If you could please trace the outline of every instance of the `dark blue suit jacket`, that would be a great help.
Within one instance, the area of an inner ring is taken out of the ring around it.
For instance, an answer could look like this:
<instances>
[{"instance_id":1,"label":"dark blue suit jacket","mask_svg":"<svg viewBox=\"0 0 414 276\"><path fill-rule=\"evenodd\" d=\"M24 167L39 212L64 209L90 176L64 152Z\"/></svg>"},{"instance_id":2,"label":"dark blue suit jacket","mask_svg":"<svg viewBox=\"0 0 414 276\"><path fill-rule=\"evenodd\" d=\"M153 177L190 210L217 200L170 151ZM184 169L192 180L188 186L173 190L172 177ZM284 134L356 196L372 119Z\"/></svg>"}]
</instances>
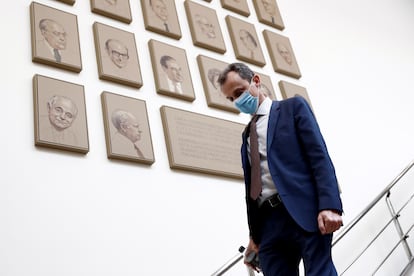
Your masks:
<instances>
[{"instance_id":1,"label":"dark blue suit jacket","mask_svg":"<svg viewBox=\"0 0 414 276\"><path fill-rule=\"evenodd\" d=\"M323 138L316 120L309 106L303 97L294 97L281 101L274 101L270 110L267 137L267 155L269 168L272 178L284 204L289 213L299 226L309 232L319 231L317 220L318 213L322 210L331 209L342 213L342 206L334 167L330 158ZM250 182L250 165L247 150L247 136L244 132L241 152L243 168L245 177L248 218L250 233L255 242L258 242L258 206L249 198Z\"/></svg>"}]
</instances>

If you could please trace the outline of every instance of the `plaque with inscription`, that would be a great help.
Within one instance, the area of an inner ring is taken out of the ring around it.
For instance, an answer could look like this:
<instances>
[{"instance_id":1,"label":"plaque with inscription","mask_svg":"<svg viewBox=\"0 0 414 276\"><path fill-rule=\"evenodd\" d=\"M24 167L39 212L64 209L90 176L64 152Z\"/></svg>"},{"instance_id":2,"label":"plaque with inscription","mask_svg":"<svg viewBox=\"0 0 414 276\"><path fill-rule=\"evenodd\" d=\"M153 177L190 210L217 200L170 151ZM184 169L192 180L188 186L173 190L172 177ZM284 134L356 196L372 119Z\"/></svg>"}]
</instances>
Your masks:
<instances>
[{"instance_id":1,"label":"plaque with inscription","mask_svg":"<svg viewBox=\"0 0 414 276\"><path fill-rule=\"evenodd\" d=\"M238 123L166 106L162 106L160 109L168 153L170 168L186 170L243 179L243 174L240 155L240 149L242 140L241 135L246 125Z\"/></svg>"}]
</instances>

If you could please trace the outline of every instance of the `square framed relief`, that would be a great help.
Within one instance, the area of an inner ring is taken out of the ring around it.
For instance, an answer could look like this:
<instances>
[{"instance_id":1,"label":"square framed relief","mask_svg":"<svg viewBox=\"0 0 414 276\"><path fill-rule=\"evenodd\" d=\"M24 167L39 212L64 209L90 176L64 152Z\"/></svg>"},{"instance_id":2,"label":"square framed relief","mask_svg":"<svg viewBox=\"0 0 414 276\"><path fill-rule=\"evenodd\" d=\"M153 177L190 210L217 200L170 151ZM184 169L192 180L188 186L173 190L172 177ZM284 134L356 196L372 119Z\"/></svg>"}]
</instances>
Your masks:
<instances>
[{"instance_id":1,"label":"square framed relief","mask_svg":"<svg viewBox=\"0 0 414 276\"><path fill-rule=\"evenodd\" d=\"M156 89L157 93L185 100L191 102L195 100L195 95L185 50L168 44L151 39L148 43L150 52Z\"/></svg>"},{"instance_id":2,"label":"square framed relief","mask_svg":"<svg viewBox=\"0 0 414 276\"><path fill-rule=\"evenodd\" d=\"M216 11L203 5L196 3L192 1L186 0L184 3L192 37L193 43L196 46L202 47L222 54L226 52L225 44L217 16Z\"/></svg>"},{"instance_id":3,"label":"square framed relief","mask_svg":"<svg viewBox=\"0 0 414 276\"><path fill-rule=\"evenodd\" d=\"M35 145L83 153L89 152L89 144L85 100L84 86L36 74L33 78L33 85Z\"/></svg>"},{"instance_id":4,"label":"square framed relief","mask_svg":"<svg viewBox=\"0 0 414 276\"><path fill-rule=\"evenodd\" d=\"M138 88L140 88L143 83L141 74L139 61L134 33L127 32L101 23L95 22L93 26L96 54L98 68L99 78Z\"/></svg>"},{"instance_id":5,"label":"square framed relief","mask_svg":"<svg viewBox=\"0 0 414 276\"><path fill-rule=\"evenodd\" d=\"M260 22L272 27L282 30L285 28L276 0L256 0L258 1L253 1L255 8L258 20Z\"/></svg>"},{"instance_id":6,"label":"square framed relief","mask_svg":"<svg viewBox=\"0 0 414 276\"><path fill-rule=\"evenodd\" d=\"M80 72L82 69L81 52L80 48L77 16L33 1L30 6L32 54L32 61L76 72Z\"/></svg>"},{"instance_id":7,"label":"square framed relief","mask_svg":"<svg viewBox=\"0 0 414 276\"><path fill-rule=\"evenodd\" d=\"M179 22L175 4L175 1L169 0L141 0L141 7L143 14L145 29L151 31L170 37L176 39L180 39L182 35Z\"/></svg>"},{"instance_id":8,"label":"square framed relief","mask_svg":"<svg viewBox=\"0 0 414 276\"><path fill-rule=\"evenodd\" d=\"M260 45L256 31L254 25L250 23L241 20L235 17L229 15L225 17L227 24L228 28L234 51L237 59L248 62L255 65L262 67L266 64L262 49Z\"/></svg>"},{"instance_id":9,"label":"square framed relief","mask_svg":"<svg viewBox=\"0 0 414 276\"><path fill-rule=\"evenodd\" d=\"M279 73L298 79L302 76L295 56L290 42L289 38L286 37L264 29L263 33L264 37L269 53L273 66L275 72Z\"/></svg>"},{"instance_id":10,"label":"square framed relief","mask_svg":"<svg viewBox=\"0 0 414 276\"><path fill-rule=\"evenodd\" d=\"M244 16L248 17L250 14L249 6L248 5L247 0L220 0L221 2L222 7L226 9Z\"/></svg>"},{"instance_id":11,"label":"square framed relief","mask_svg":"<svg viewBox=\"0 0 414 276\"><path fill-rule=\"evenodd\" d=\"M148 117L146 105L145 101L104 91L101 95L102 108L106 142L107 154L108 158L113 159L117 159L147 164L151 164L155 161L154 156L153 147Z\"/></svg>"},{"instance_id":12,"label":"square framed relief","mask_svg":"<svg viewBox=\"0 0 414 276\"><path fill-rule=\"evenodd\" d=\"M93 12L110 18L115 19L128 24L132 22L132 18L130 4L130 0L90 0L91 10Z\"/></svg>"}]
</instances>

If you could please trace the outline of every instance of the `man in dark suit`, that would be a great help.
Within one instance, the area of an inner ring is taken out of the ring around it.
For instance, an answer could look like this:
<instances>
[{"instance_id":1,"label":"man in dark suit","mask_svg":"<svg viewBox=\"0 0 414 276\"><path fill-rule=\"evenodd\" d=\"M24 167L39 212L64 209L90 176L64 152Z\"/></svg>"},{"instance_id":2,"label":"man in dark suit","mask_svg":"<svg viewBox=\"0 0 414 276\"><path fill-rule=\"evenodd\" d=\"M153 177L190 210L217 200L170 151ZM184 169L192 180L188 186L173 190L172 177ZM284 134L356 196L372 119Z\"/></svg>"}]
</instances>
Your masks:
<instances>
[{"instance_id":1,"label":"man in dark suit","mask_svg":"<svg viewBox=\"0 0 414 276\"><path fill-rule=\"evenodd\" d=\"M219 78L222 92L242 112L252 114L255 121L250 123L243 134L243 142L241 152L245 180L247 209L250 239L246 253L247 257L252 251L259 255L260 266L265 276L299 275L299 262L303 259L306 276L325 276L337 275L331 256L332 233L342 226L342 206L335 171L324 141L315 118L305 99L301 97L295 97L280 101L271 101L262 90L260 77L243 63L233 63L223 70ZM245 257L245 264L257 268L247 262ZM258 150L253 148L253 144L257 144ZM255 169L258 176L254 181ZM249 131L255 129L255 134ZM253 157L256 151L257 157Z\"/></svg>"}]
</instances>

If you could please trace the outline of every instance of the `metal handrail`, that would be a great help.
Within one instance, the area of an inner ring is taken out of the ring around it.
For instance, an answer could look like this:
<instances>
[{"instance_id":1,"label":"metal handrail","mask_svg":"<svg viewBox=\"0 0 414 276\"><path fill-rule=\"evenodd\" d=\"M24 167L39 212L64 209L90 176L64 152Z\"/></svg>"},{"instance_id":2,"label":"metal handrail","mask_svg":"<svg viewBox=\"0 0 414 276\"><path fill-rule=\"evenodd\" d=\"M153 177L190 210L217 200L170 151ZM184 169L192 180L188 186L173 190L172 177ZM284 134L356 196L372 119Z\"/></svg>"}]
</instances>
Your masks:
<instances>
[{"instance_id":1,"label":"metal handrail","mask_svg":"<svg viewBox=\"0 0 414 276\"><path fill-rule=\"evenodd\" d=\"M332 245L335 246L358 222L377 204L384 196L388 194L391 188L394 187L397 182L414 166L414 160L413 160L382 192L356 217L348 224L338 232L335 236L333 240Z\"/></svg>"},{"instance_id":2,"label":"metal handrail","mask_svg":"<svg viewBox=\"0 0 414 276\"><path fill-rule=\"evenodd\" d=\"M222 266L215 272L211 275L214 276L220 276L222 275L237 263L242 259L243 259L243 253L245 249L245 247L241 246L238 251L240 252L234 256Z\"/></svg>"},{"instance_id":3,"label":"metal handrail","mask_svg":"<svg viewBox=\"0 0 414 276\"><path fill-rule=\"evenodd\" d=\"M352 229L353 229L358 222L385 196L389 196L391 190L398 182L414 165L414 159L372 202L356 217L336 234L333 239L332 246L334 246ZM244 249L242 246L239 250L240 253L235 256L227 262L215 272L211 276L220 276L222 275L241 260L243 257L242 251L243 253ZM393 215L390 221L384 226L373 240L369 244L345 270L344 272L350 268L357 260L389 225L393 221L397 219L401 211L408 202L412 200L413 196L410 197L410 198L397 213ZM393 253L395 249L399 244L404 242L408 236L408 234L414 227L414 225L412 225L407 232L403 234L398 243L394 247L391 251L376 269L375 271L379 270L379 269L389 256ZM255 275L253 271L249 269L249 275ZM409 254L410 261L414 260L413 256Z\"/></svg>"},{"instance_id":4,"label":"metal handrail","mask_svg":"<svg viewBox=\"0 0 414 276\"><path fill-rule=\"evenodd\" d=\"M396 212L390 200L391 190L400 180L414 165L414 160L379 194L379 195L354 219L334 237L332 245L334 246L352 229L368 214L370 210L378 204L384 197L391 217L369 243L352 260L339 275L342 275L359 260L359 259L386 229L393 221L399 236L399 240L375 269L372 275L375 275L379 269L383 266L388 259L401 244L403 246L408 258L407 268L413 260L413 256L407 242L408 234L414 227L414 224L410 226L408 230L404 233L398 220L402 211L409 203L413 199L414 195L411 195L409 199L404 203L400 209Z\"/></svg>"}]
</instances>

